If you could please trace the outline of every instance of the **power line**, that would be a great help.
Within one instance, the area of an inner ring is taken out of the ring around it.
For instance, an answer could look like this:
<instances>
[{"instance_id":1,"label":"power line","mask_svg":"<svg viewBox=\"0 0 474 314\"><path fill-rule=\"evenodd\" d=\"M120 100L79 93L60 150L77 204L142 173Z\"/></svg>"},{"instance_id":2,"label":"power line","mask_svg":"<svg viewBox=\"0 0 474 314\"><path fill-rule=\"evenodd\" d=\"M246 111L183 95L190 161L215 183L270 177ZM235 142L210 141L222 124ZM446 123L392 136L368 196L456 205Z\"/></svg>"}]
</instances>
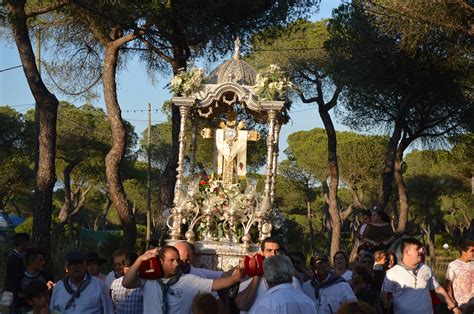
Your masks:
<instances>
[{"instance_id":1,"label":"power line","mask_svg":"<svg viewBox=\"0 0 474 314\"><path fill-rule=\"evenodd\" d=\"M29 106L33 106L36 104L34 103L30 104L16 105L5 105L12 108L22 107Z\"/></svg>"},{"instance_id":2,"label":"power line","mask_svg":"<svg viewBox=\"0 0 474 314\"><path fill-rule=\"evenodd\" d=\"M309 108L293 111L288 112L291 114L292 113L296 113L306 111L317 109L317 107L312 107L314 108Z\"/></svg>"},{"instance_id":3,"label":"power line","mask_svg":"<svg viewBox=\"0 0 474 314\"><path fill-rule=\"evenodd\" d=\"M27 105L29 106L23 109L18 111L20 113L22 113L30 109L30 108L35 106L35 104L30 104L32 105Z\"/></svg>"},{"instance_id":4,"label":"power line","mask_svg":"<svg viewBox=\"0 0 474 314\"><path fill-rule=\"evenodd\" d=\"M9 68L1 69L0 72L4 72L18 68L22 67L22 65L18 65L18 66L11 67Z\"/></svg>"},{"instance_id":5,"label":"power line","mask_svg":"<svg viewBox=\"0 0 474 314\"><path fill-rule=\"evenodd\" d=\"M134 109L128 109L124 110L120 110L123 112L128 113L137 113L148 112L148 110ZM150 111L158 112L161 110L159 109L153 109Z\"/></svg>"},{"instance_id":6,"label":"power line","mask_svg":"<svg viewBox=\"0 0 474 314\"><path fill-rule=\"evenodd\" d=\"M146 122L149 120L145 119L125 119L128 121L142 122ZM164 123L168 121L152 120L151 121L151 122L160 123Z\"/></svg>"}]
</instances>

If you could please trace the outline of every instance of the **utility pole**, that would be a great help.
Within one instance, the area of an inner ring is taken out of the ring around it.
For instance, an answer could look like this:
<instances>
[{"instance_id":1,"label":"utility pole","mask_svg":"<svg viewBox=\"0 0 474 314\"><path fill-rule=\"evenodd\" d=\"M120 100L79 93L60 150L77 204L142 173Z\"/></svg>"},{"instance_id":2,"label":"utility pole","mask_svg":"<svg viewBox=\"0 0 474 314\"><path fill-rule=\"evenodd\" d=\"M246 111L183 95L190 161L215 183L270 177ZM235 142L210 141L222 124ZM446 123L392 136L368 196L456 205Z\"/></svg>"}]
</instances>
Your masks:
<instances>
[{"instance_id":1,"label":"utility pole","mask_svg":"<svg viewBox=\"0 0 474 314\"><path fill-rule=\"evenodd\" d=\"M147 210L146 217L147 221L146 238L146 247L148 251L150 243L151 219L151 191L150 187L151 167L151 150L150 152L151 144L151 105L149 102L148 107L148 116L147 149L147 164L148 162L147 171Z\"/></svg>"}]
</instances>

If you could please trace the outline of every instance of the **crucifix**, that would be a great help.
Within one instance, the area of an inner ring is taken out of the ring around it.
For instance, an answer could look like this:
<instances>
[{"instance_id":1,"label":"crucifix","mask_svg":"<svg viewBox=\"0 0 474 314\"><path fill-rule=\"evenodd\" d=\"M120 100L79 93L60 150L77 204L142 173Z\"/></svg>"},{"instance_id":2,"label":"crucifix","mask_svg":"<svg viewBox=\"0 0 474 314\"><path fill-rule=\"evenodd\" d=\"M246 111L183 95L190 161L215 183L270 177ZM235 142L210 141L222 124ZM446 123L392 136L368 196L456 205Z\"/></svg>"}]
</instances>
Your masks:
<instances>
[{"instance_id":1,"label":"crucifix","mask_svg":"<svg viewBox=\"0 0 474 314\"><path fill-rule=\"evenodd\" d=\"M201 131L202 138L215 138L215 143L217 151L217 174L222 176L222 180L225 186L232 185L235 172L238 178L242 178L246 176L246 165L247 141L256 141L260 139L260 135L259 132L251 130L243 130L245 127L245 123L241 121L237 123L235 112L230 112L227 122L221 121L219 125L220 128L215 130L215 133L211 128L206 128Z\"/></svg>"}]
</instances>

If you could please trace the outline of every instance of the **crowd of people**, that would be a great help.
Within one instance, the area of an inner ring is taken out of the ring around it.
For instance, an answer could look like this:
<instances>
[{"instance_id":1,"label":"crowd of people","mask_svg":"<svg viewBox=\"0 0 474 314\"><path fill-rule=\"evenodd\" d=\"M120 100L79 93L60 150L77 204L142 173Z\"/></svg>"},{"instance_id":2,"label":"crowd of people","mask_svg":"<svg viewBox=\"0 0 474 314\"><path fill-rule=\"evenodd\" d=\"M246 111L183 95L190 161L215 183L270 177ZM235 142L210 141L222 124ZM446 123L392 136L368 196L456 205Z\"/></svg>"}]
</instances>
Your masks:
<instances>
[{"instance_id":1,"label":"crowd of people","mask_svg":"<svg viewBox=\"0 0 474 314\"><path fill-rule=\"evenodd\" d=\"M29 235L17 233L14 238L14 248L8 258L3 297L11 295L10 313L188 313L198 314L227 313L292 313L366 313L423 314L432 313L438 304L443 304L453 313L474 313L474 242L470 240L461 241L459 248L460 256L448 265L445 288L440 285L430 267L423 263L425 251L421 243L413 238L401 238L400 243L400 256L386 250L394 234L388 230L381 213L375 212L362 228L359 232L362 244L356 259L352 262L344 251L337 252L332 258L323 253L311 256L308 264L304 252L287 251L276 238L268 238L261 242L261 251L246 258L253 261L254 273L249 270L249 264L243 262L226 272L196 267L194 263L194 246L184 241L174 245L151 249L139 256L135 253L120 249L113 253L113 269L107 274L101 273L101 265L107 261L96 252L71 251L66 255L65 278L56 280L44 270L45 257L41 250L29 247ZM149 278L143 272L158 271L152 266L159 267L159 277ZM258 261L263 261L263 265L258 265Z\"/></svg>"}]
</instances>

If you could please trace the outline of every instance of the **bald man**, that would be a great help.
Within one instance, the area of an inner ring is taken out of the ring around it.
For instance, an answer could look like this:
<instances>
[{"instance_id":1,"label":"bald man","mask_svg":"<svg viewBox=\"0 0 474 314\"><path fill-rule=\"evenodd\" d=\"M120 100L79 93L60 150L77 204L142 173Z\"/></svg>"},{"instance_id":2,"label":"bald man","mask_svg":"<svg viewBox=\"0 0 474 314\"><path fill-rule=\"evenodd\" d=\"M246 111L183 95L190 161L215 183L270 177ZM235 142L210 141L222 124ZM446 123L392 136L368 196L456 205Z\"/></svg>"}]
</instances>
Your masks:
<instances>
[{"instance_id":1,"label":"bald man","mask_svg":"<svg viewBox=\"0 0 474 314\"><path fill-rule=\"evenodd\" d=\"M179 251L180 261L180 266L183 273L187 273L195 275L199 277L210 279L214 279L221 278L224 272L220 271L216 271L203 268L198 268L193 266L194 258L194 246L186 241L182 241L175 244L175 248Z\"/></svg>"},{"instance_id":2,"label":"bald man","mask_svg":"<svg viewBox=\"0 0 474 314\"><path fill-rule=\"evenodd\" d=\"M183 273L188 274L194 275L202 278L209 279L216 279L229 276L231 275L233 270L227 271L229 272L216 271L203 268L198 268L193 266L194 258L194 246L186 241L175 243L174 247L179 251L180 261L180 268ZM219 309L219 313L229 313L229 304L228 293L227 289L223 290L210 292L217 301Z\"/></svg>"}]
</instances>

